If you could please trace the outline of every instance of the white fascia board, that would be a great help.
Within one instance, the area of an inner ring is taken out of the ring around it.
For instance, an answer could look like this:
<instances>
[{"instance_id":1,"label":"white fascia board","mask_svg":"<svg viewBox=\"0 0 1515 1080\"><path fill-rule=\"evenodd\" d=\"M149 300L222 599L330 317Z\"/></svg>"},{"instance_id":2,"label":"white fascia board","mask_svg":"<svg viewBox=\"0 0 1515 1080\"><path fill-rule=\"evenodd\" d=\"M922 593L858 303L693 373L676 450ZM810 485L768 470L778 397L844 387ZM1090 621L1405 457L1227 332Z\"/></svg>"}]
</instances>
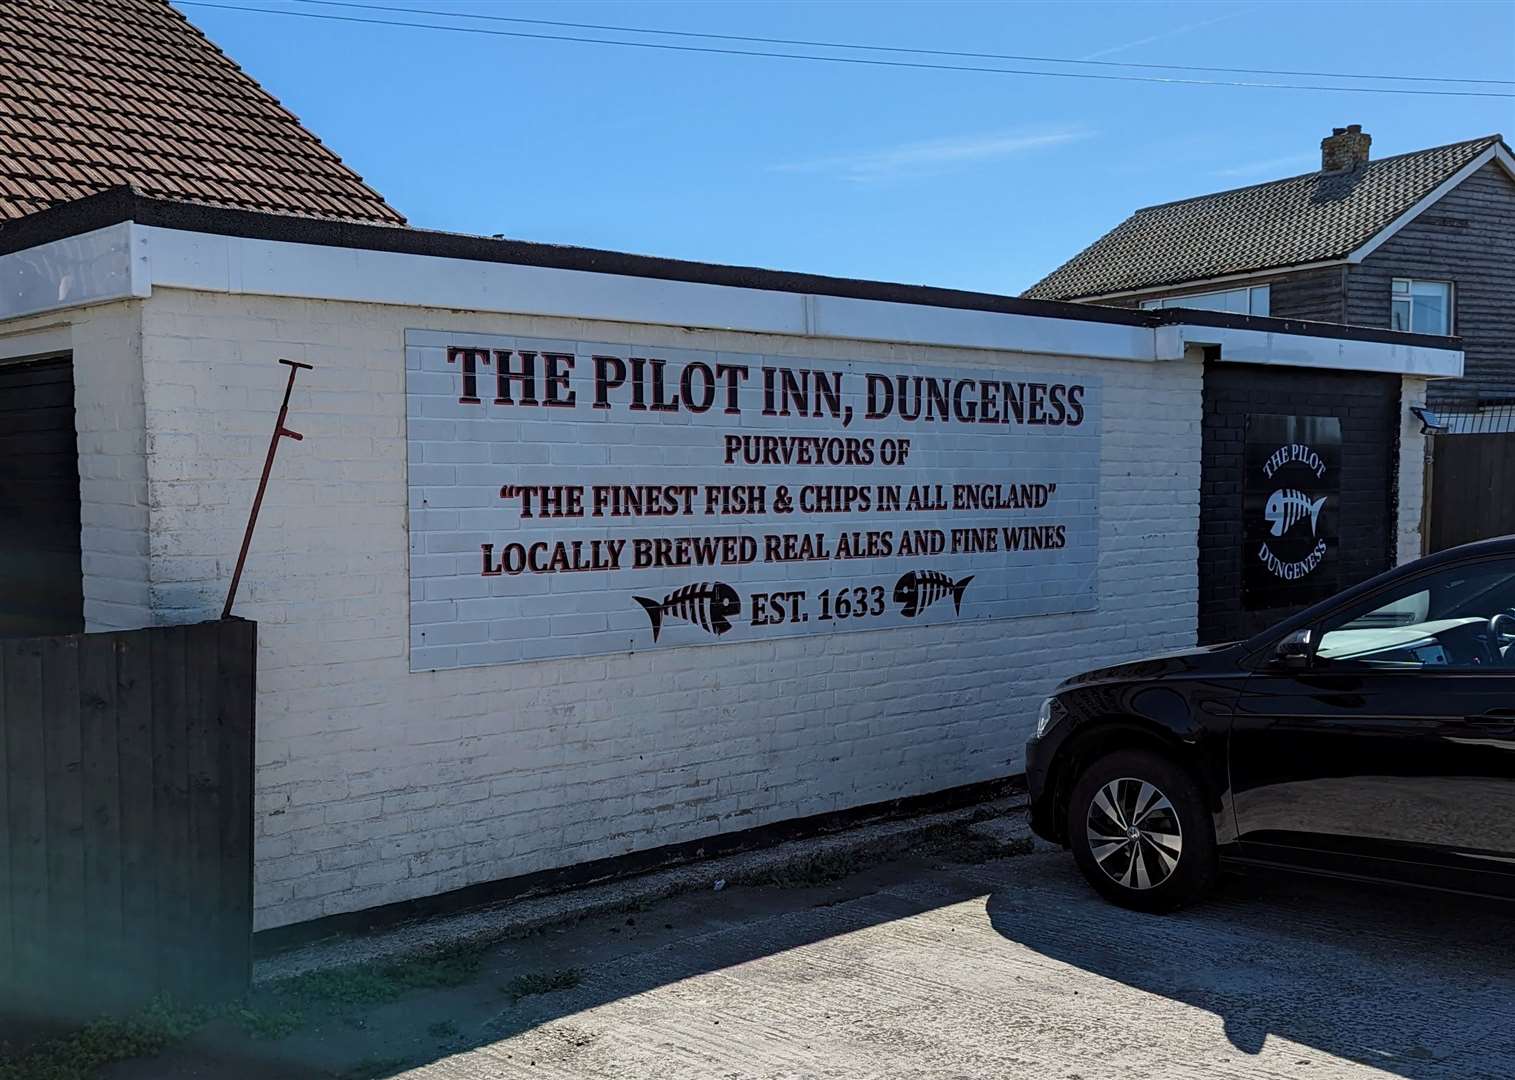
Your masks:
<instances>
[{"instance_id":1,"label":"white fascia board","mask_svg":"<svg viewBox=\"0 0 1515 1080\"><path fill-rule=\"evenodd\" d=\"M1147 362L1178 357L1158 357L1153 328L1092 320L1064 319L767 290L431 256L248 239L145 226L153 285L201 290L612 321L762 333L1042 353Z\"/></svg>"},{"instance_id":2,"label":"white fascia board","mask_svg":"<svg viewBox=\"0 0 1515 1080\"><path fill-rule=\"evenodd\" d=\"M452 258L233 237L147 227L154 285L209 291L452 309L754 330L767 333L804 334L804 299L794 294Z\"/></svg>"},{"instance_id":3,"label":"white fascia board","mask_svg":"<svg viewBox=\"0 0 1515 1080\"><path fill-rule=\"evenodd\" d=\"M150 282L136 252L136 225L121 223L0 256L0 320L134 297L150 295Z\"/></svg>"},{"instance_id":4,"label":"white fascia board","mask_svg":"<svg viewBox=\"0 0 1515 1080\"><path fill-rule=\"evenodd\" d=\"M1185 344L1219 347L1219 361L1226 362L1393 374L1426 378L1454 378L1462 376L1464 354L1460 350L1325 337L1279 334L1214 327L1178 326Z\"/></svg>"},{"instance_id":5,"label":"white fascia board","mask_svg":"<svg viewBox=\"0 0 1515 1080\"><path fill-rule=\"evenodd\" d=\"M571 318L784 335L940 346L1143 362L1183 360L1192 345L1220 345L1225 360L1442 377L1462 374L1460 351L1179 324L1153 328L1096 320L1070 319L768 290L432 256L231 237L127 223L0 257L0 280L20 281L0 318L151 293L154 287Z\"/></svg>"},{"instance_id":6,"label":"white fascia board","mask_svg":"<svg viewBox=\"0 0 1515 1080\"><path fill-rule=\"evenodd\" d=\"M879 341L1146 362L1182 357L1158 355L1156 329L1120 323L1008 314L999 312L944 308L883 301L819 295L813 298L813 337Z\"/></svg>"},{"instance_id":7,"label":"white fascia board","mask_svg":"<svg viewBox=\"0 0 1515 1080\"><path fill-rule=\"evenodd\" d=\"M1338 258L1275 267L1258 270L1131 289L1077 298L1077 303L1095 303L1107 300L1137 298L1180 298L1174 290L1202 292L1221 287L1240 287L1245 284L1263 284L1292 273L1347 264L1347 258Z\"/></svg>"},{"instance_id":8,"label":"white fascia board","mask_svg":"<svg viewBox=\"0 0 1515 1080\"><path fill-rule=\"evenodd\" d=\"M1350 253L1346 260L1352 264L1359 264L1411 222L1458 186L1470 176L1492 160L1498 161L1511 176L1515 179L1515 161L1501 143L1495 143L1485 150L1425 196L1364 244Z\"/></svg>"}]
</instances>

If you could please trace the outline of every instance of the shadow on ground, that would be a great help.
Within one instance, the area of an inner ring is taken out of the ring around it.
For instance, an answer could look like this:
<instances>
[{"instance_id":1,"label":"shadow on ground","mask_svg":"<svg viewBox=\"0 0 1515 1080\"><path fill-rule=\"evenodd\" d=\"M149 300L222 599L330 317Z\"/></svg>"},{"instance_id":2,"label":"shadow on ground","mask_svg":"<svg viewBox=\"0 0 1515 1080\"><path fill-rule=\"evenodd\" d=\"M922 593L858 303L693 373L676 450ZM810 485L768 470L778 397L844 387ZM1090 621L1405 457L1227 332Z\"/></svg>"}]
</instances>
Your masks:
<instances>
[{"instance_id":1,"label":"shadow on ground","mask_svg":"<svg viewBox=\"0 0 1515 1080\"><path fill-rule=\"evenodd\" d=\"M793 949L985 894L982 882L958 879L920 899L897 895L889 886L939 873L940 861L908 857L858 872L830 884L735 885L664 900L648 907L508 941L487 949L477 975L462 986L415 993L380 1007L342 1009L287 1036L273 1040L253 1037L233 1022L219 1022L158 1057L122 1062L100 1073L107 1080L333 1080L376 1080L487 1047L505 1068L552 1064L582 1053L596 1034L573 1025L572 1018L599 1006ZM551 1023L554 1036L522 1062L506 1040ZM524 983L549 982L569 971L578 975L576 986L518 997ZM457 1075L490 1075L474 1063Z\"/></svg>"},{"instance_id":2,"label":"shadow on ground","mask_svg":"<svg viewBox=\"0 0 1515 1080\"><path fill-rule=\"evenodd\" d=\"M1407 1078L1515 1077L1515 963L1515 909L1496 901L1283 875L1226 876L1210 902L1167 916L1142 915L1103 903L1086 888L1069 859L1047 864L1038 858L1041 873L991 893L986 910L994 929L1009 941L1086 972L1216 1014L1232 1047L1255 1056L1271 1035Z\"/></svg>"},{"instance_id":3,"label":"shadow on ground","mask_svg":"<svg viewBox=\"0 0 1515 1080\"><path fill-rule=\"evenodd\" d=\"M894 936L941 982L946 1021L978 992L994 995L983 1007L1060 1021L1026 1029L1023 1038L995 1034L980 1060L1012 1063L1021 1052L1073 1065L1120 1066L1122 1038L1157 1062L1180 1062L1188 1051L1140 1014L1148 1000L1124 988L1159 996L1149 1015L1173 1017L1173 1002L1218 1016L1232 1048L1251 1056L1274 1038L1415 1080L1515 1076L1513 909L1470 899L1285 878L1228 879L1211 903L1168 917L1143 916L1107 905L1090 894L1065 854L1046 853L969 865L913 856L861 871L832 884L788 883L705 891L491 947L465 985L418 991L388 1004L337 1009L282 1039L256 1039L234 1024L218 1023L163 1056L119 1064L102 1074L112 1080L316 1080L388 1077L416 1068L428 1077L707 1075L732 1052L728 1037L696 1026L741 1018L708 1010L697 977L716 972L739 992L760 995L765 1017L791 1016L795 1031L820 1022L807 1008L836 1009L863 996L872 1015L841 1013L844 1026L888 1013L905 1045L955 1037L921 1014L890 1006L903 971L878 949L879 934L842 937L962 904L947 920L933 915ZM605 1019L590 1012L614 1002L621 1019L648 1032L646 1057L629 1070L618 1049L601 1042ZM825 941L823 962L764 963L761 975L737 967ZM1115 1052L1095 1061L1095 1038L1080 1046L1078 1022L1113 1025ZM844 1062L806 1059L802 1037L792 1063L803 1072L845 1075ZM1188 1035L1217 1040L1201 1022ZM1099 1009L1115 1003L1120 1013L1103 1019Z\"/></svg>"}]
</instances>

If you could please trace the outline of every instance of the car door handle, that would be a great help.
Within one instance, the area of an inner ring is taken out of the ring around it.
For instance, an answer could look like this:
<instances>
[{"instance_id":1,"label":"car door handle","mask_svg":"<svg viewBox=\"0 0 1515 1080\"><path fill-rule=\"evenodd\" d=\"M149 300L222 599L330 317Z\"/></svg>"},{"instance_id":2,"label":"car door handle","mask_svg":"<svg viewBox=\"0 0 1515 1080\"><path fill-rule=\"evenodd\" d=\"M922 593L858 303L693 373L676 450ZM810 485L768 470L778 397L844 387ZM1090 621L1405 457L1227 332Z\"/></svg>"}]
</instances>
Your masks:
<instances>
[{"instance_id":1,"label":"car door handle","mask_svg":"<svg viewBox=\"0 0 1515 1080\"><path fill-rule=\"evenodd\" d=\"M1465 716L1464 721L1472 725L1482 727L1505 728L1515 727L1515 709L1505 708L1495 708L1481 714Z\"/></svg>"}]
</instances>

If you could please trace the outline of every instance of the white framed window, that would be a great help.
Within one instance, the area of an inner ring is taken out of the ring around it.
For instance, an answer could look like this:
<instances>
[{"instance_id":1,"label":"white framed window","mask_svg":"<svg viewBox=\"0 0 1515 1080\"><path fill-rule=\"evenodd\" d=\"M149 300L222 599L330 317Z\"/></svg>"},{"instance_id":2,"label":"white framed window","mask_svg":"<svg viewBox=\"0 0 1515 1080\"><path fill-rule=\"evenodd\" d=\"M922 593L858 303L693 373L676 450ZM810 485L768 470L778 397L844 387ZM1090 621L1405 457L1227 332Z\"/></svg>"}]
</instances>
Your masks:
<instances>
[{"instance_id":1,"label":"white framed window","mask_svg":"<svg viewBox=\"0 0 1515 1080\"><path fill-rule=\"evenodd\" d=\"M1140 307L1147 310L1165 308L1184 308L1266 316L1270 314L1270 287L1265 285L1247 287L1141 301Z\"/></svg>"},{"instance_id":2,"label":"white framed window","mask_svg":"<svg viewBox=\"0 0 1515 1080\"><path fill-rule=\"evenodd\" d=\"M1391 328L1395 330L1449 336L1452 332L1452 283L1443 281L1430 281L1406 278L1393 278L1391 285Z\"/></svg>"}]
</instances>

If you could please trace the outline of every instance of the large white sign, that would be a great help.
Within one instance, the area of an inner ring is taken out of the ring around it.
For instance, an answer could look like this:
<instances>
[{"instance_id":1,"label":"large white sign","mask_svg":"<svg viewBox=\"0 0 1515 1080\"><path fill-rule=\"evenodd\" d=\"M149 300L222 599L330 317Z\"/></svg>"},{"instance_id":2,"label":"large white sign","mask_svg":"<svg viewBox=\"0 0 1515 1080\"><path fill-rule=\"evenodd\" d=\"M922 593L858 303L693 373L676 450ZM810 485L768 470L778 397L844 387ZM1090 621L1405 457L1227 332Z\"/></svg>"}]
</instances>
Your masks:
<instances>
[{"instance_id":1,"label":"large white sign","mask_svg":"<svg viewBox=\"0 0 1515 1080\"><path fill-rule=\"evenodd\" d=\"M414 671L1085 610L1095 606L1101 389L1096 380L1059 373L896 365L414 330L407 332L411 667Z\"/></svg>"}]
</instances>

